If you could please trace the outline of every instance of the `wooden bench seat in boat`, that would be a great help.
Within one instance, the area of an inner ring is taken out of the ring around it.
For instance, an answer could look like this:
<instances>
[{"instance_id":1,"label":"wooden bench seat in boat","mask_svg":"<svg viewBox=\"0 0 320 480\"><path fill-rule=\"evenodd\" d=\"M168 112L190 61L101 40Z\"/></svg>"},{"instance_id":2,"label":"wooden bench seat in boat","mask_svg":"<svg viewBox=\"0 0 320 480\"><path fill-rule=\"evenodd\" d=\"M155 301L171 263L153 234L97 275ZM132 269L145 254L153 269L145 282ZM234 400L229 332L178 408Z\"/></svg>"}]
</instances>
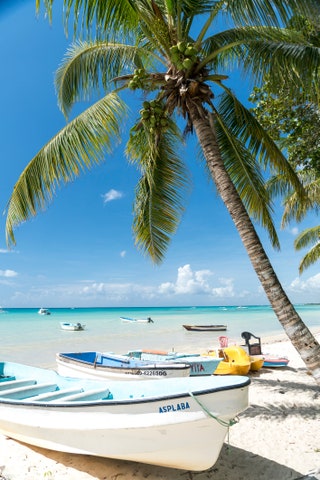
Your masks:
<instances>
[{"instance_id":1,"label":"wooden bench seat in boat","mask_svg":"<svg viewBox=\"0 0 320 480\"><path fill-rule=\"evenodd\" d=\"M69 395L83 392L83 388L71 388L63 390L58 389L58 386L55 391L42 393L34 396L27 399L27 401L33 402L33 401L37 402L38 401L52 401L60 399L62 397Z\"/></svg>"},{"instance_id":2,"label":"wooden bench seat in boat","mask_svg":"<svg viewBox=\"0 0 320 480\"><path fill-rule=\"evenodd\" d=\"M23 399L34 396L41 393L55 391L57 387L57 384L48 383L40 384L34 383L36 384L19 387L7 389L0 391L0 398Z\"/></svg>"},{"instance_id":3,"label":"wooden bench seat in boat","mask_svg":"<svg viewBox=\"0 0 320 480\"><path fill-rule=\"evenodd\" d=\"M20 387L29 385L33 385L36 384L36 380L32 379L19 379L21 380L16 380L2 381L0 384L0 394L1 396L1 391L6 390L10 388Z\"/></svg>"},{"instance_id":4,"label":"wooden bench seat in boat","mask_svg":"<svg viewBox=\"0 0 320 480\"><path fill-rule=\"evenodd\" d=\"M110 395L110 393L109 389L95 389L97 390L85 391L70 395L64 396L60 396L62 397L58 400L54 400L52 403L63 401L63 402L76 401L80 400L81 401L105 399Z\"/></svg>"}]
</instances>

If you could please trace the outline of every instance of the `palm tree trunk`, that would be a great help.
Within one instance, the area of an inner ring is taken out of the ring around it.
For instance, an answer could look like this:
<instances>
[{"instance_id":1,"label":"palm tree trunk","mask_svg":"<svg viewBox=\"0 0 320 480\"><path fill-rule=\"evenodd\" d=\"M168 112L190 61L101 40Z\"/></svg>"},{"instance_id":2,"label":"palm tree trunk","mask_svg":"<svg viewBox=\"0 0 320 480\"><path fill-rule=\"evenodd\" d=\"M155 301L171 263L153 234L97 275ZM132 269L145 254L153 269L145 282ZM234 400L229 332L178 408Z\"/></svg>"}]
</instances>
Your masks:
<instances>
[{"instance_id":1,"label":"palm tree trunk","mask_svg":"<svg viewBox=\"0 0 320 480\"><path fill-rule=\"evenodd\" d=\"M217 143L213 125L208 114L202 116L203 110L194 104L189 106L190 117L208 165L213 180L220 195L232 218L248 254L254 269L264 289L268 299L279 321L283 327L287 335L316 381L320 386L320 345L299 316L281 285L244 206L239 195L226 170Z\"/></svg>"}]
</instances>

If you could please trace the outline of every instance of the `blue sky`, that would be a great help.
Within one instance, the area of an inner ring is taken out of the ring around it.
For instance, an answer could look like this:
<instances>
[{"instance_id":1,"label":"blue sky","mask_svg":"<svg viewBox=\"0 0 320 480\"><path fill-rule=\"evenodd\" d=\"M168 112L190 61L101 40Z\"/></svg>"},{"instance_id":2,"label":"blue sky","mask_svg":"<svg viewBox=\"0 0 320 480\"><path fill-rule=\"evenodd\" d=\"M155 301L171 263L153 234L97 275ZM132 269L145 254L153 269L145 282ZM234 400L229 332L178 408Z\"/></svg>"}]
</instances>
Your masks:
<instances>
[{"instance_id":1,"label":"blue sky","mask_svg":"<svg viewBox=\"0 0 320 480\"><path fill-rule=\"evenodd\" d=\"M186 210L178 230L161 265L156 267L135 248L132 230L132 206L138 175L134 167L128 165L123 154L124 143L116 148L103 165L85 173L74 182L57 191L54 200L47 210L16 230L17 246L9 251L5 242L5 216L1 217L0 240L0 305L4 307L123 306L228 305L263 304L268 303L232 222L196 154L195 144L191 141L183 153L190 169L192 188L186 202ZM61 10L55 12L52 25L41 15L36 19L34 0L0 0L1 75L0 79L1 131L0 153L1 169L0 208L4 210L16 181L27 164L43 145L66 124L58 108L53 84L54 74L71 40L66 38L63 30ZM294 225L279 233L282 247L281 252L273 251L265 234L258 230L276 272L293 303L318 302L320 282L319 263L299 277L298 268L301 253L293 250L294 235L303 228L319 221L312 215L301 225ZM234 90L245 99L250 92L239 90L241 82L234 83ZM281 212L279 207L275 223L280 224Z\"/></svg>"}]
</instances>

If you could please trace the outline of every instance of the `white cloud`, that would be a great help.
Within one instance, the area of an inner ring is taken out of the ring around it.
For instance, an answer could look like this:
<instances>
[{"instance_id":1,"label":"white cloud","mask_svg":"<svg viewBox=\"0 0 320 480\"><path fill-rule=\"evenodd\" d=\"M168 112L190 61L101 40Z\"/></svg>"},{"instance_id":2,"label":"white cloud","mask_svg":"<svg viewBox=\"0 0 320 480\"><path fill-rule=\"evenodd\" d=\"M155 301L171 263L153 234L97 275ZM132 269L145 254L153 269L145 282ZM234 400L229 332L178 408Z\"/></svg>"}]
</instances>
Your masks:
<instances>
[{"instance_id":1,"label":"white cloud","mask_svg":"<svg viewBox=\"0 0 320 480\"><path fill-rule=\"evenodd\" d=\"M0 254L5 254L10 253L9 250L5 249L0 249Z\"/></svg>"},{"instance_id":2,"label":"white cloud","mask_svg":"<svg viewBox=\"0 0 320 480\"><path fill-rule=\"evenodd\" d=\"M123 259L125 257L127 252L124 250L120 252L120 255Z\"/></svg>"},{"instance_id":3,"label":"white cloud","mask_svg":"<svg viewBox=\"0 0 320 480\"><path fill-rule=\"evenodd\" d=\"M319 293L320 285L320 273L317 274L305 280L298 278L298 277L291 282L290 286L290 290L294 291L295 292L306 292L310 293L310 294L314 292Z\"/></svg>"},{"instance_id":4,"label":"white cloud","mask_svg":"<svg viewBox=\"0 0 320 480\"><path fill-rule=\"evenodd\" d=\"M18 273L12 270L6 269L8 270L0 270L0 276L3 277L9 278L10 277L14 277L18 275Z\"/></svg>"},{"instance_id":5,"label":"white cloud","mask_svg":"<svg viewBox=\"0 0 320 480\"><path fill-rule=\"evenodd\" d=\"M111 201L119 199L123 197L123 193L117 190L113 189L111 189L106 193L102 195L103 201L104 205L105 204Z\"/></svg>"},{"instance_id":6,"label":"white cloud","mask_svg":"<svg viewBox=\"0 0 320 480\"><path fill-rule=\"evenodd\" d=\"M217 297L232 297L236 294L234 294L234 290L233 279L229 278L220 278L219 280L222 285L223 286L218 287L214 287L212 290L212 294Z\"/></svg>"},{"instance_id":7,"label":"white cloud","mask_svg":"<svg viewBox=\"0 0 320 480\"><path fill-rule=\"evenodd\" d=\"M218 286L213 286L209 283L209 279L214 273L207 269L193 272L189 264L178 268L177 279L175 283L171 282L166 282L161 284L158 289L158 293L165 295L183 295L206 294L215 297L234 297L233 284L233 279L221 278L220 277Z\"/></svg>"},{"instance_id":8,"label":"white cloud","mask_svg":"<svg viewBox=\"0 0 320 480\"><path fill-rule=\"evenodd\" d=\"M290 233L295 236L299 233L299 231L298 227L294 227L290 229L289 232Z\"/></svg>"}]
</instances>

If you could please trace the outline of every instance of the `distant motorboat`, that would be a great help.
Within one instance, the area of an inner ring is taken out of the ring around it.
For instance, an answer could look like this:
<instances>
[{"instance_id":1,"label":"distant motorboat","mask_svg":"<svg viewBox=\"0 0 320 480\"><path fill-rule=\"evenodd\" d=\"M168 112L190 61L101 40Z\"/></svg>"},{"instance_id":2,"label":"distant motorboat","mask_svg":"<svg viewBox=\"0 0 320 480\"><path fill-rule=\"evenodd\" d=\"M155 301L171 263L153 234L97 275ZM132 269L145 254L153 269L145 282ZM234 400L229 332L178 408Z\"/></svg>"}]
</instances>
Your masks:
<instances>
[{"instance_id":1,"label":"distant motorboat","mask_svg":"<svg viewBox=\"0 0 320 480\"><path fill-rule=\"evenodd\" d=\"M127 317L120 317L121 321L127 323L154 323L151 317L148 317L145 319L138 318L138 319Z\"/></svg>"},{"instance_id":2,"label":"distant motorboat","mask_svg":"<svg viewBox=\"0 0 320 480\"><path fill-rule=\"evenodd\" d=\"M59 374L69 376L80 378L110 379L119 380L141 380L160 379L189 376L191 368L189 364L182 359L179 363L169 362L162 360L145 361L138 359L112 353L106 353L86 351L82 352L58 353L56 356L56 360Z\"/></svg>"},{"instance_id":3,"label":"distant motorboat","mask_svg":"<svg viewBox=\"0 0 320 480\"><path fill-rule=\"evenodd\" d=\"M49 309L41 307L38 312L38 314L43 315L49 315L52 313L49 310Z\"/></svg>"},{"instance_id":4,"label":"distant motorboat","mask_svg":"<svg viewBox=\"0 0 320 480\"><path fill-rule=\"evenodd\" d=\"M227 330L227 326L226 325L216 324L214 325L182 325L186 330L191 331L196 331L200 332L207 331L225 331Z\"/></svg>"},{"instance_id":5,"label":"distant motorboat","mask_svg":"<svg viewBox=\"0 0 320 480\"><path fill-rule=\"evenodd\" d=\"M131 382L125 381L88 380L62 377L52 370L44 369L7 362L0 362L0 433L17 441L56 451L132 461L172 468L196 471L203 471L216 464L226 436L237 415L248 407L248 391L250 380L246 377L221 377L217 376L174 378L170 379Z\"/></svg>"},{"instance_id":6,"label":"distant motorboat","mask_svg":"<svg viewBox=\"0 0 320 480\"><path fill-rule=\"evenodd\" d=\"M80 331L85 329L85 325L80 323L81 322L74 323L64 322L60 322L61 329L71 331Z\"/></svg>"}]
</instances>

